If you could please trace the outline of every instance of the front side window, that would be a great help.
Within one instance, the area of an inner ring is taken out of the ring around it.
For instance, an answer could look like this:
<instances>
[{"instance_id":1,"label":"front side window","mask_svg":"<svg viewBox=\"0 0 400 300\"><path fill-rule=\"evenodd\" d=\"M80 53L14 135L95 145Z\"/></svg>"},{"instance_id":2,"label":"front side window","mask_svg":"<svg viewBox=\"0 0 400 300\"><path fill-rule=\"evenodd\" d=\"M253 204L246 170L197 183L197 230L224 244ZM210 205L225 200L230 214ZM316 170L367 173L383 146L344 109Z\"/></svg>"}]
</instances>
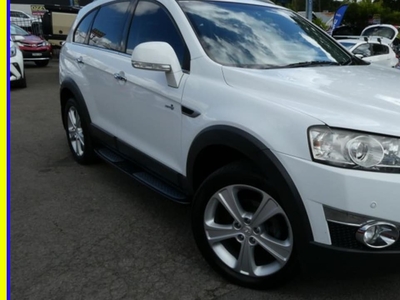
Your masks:
<instances>
[{"instance_id":1,"label":"front side window","mask_svg":"<svg viewBox=\"0 0 400 300\"><path fill-rule=\"evenodd\" d=\"M126 12L130 2L119 2L115 3L101 7L96 17L91 30L89 40L89 45L119 51L120 49L121 39L123 30L127 16Z\"/></svg>"},{"instance_id":2,"label":"front side window","mask_svg":"<svg viewBox=\"0 0 400 300\"><path fill-rule=\"evenodd\" d=\"M356 44L354 43L348 42L344 42L340 41L340 44L345 47L345 48L349 50L350 49Z\"/></svg>"},{"instance_id":3,"label":"front side window","mask_svg":"<svg viewBox=\"0 0 400 300\"><path fill-rule=\"evenodd\" d=\"M79 24L75 31L74 36L74 42L79 43L85 43L86 41L86 39L89 29L90 26L97 11L92 11L92 12L85 16Z\"/></svg>"},{"instance_id":4,"label":"front side window","mask_svg":"<svg viewBox=\"0 0 400 300\"><path fill-rule=\"evenodd\" d=\"M141 43L157 41L169 43L174 50L182 67L184 66L186 51L186 47L179 32L178 31L174 23L165 9L156 3L145 1L141 1L137 6L130 28L126 52L130 55L134 48Z\"/></svg>"},{"instance_id":5,"label":"front side window","mask_svg":"<svg viewBox=\"0 0 400 300\"><path fill-rule=\"evenodd\" d=\"M350 55L334 41L320 30L298 15L288 10L276 7L226 2L179 1L179 3L193 27L205 51L210 58L223 65L247 68L269 68L302 66L306 63L325 65L349 64L352 60Z\"/></svg>"},{"instance_id":6,"label":"front side window","mask_svg":"<svg viewBox=\"0 0 400 300\"><path fill-rule=\"evenodd\" d=\"M363 56L363 57L367 57L371 56L370 44L366 43L367 44L363 44L354 49L353 52L355 54L359 54Z\"/></svg>"}]
</instances>

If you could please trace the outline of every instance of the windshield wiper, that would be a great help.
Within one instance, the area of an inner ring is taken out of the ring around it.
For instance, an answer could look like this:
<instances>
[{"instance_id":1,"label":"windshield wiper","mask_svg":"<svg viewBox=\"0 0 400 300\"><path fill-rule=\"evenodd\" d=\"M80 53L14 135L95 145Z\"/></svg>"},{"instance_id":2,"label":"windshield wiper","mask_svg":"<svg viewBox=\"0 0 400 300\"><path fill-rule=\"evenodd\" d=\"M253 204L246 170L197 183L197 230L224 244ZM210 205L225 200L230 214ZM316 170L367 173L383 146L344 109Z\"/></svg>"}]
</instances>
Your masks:
<instances>
[{"instance_id":1,"label":"windshield wiper","mask_svg":"<svg viewBox=\"0 0 400 300\"><path fill-rule=\"evenodd\" d=\"M320 66L337 66L342 65L336 62L328 61L306 61L302 62L285 65L286 66L280 66L283 68L293 68L301 67Z\"/></svg>"},{"instance_id":2,"label":"windshield wiper","mask_svg":"<svg viewBox=\"0 0 400 300\"><path fill-rule=\"evenodd\" d=\"M275 65L267 64L230 64L232 65L227 64L226 66L230 66L239 68L254 69L269 69L277 67Z\"/></svg>"},{"instance_id":3,"label":"windshield wiper","mask_svg":"<svg viewBox=\"0 0 400 300\"><path fill-rule=\"evenodd\" d=\"M336 62L328 61L305 61L303 62L295 63L286 65L282 65L260 64L235 64L225 65L228 66L240 68L255 69L263 70L261 69L271 69L292 68L302 67L317 66L328 66L326 65L335 66L343 65L341 64Z\"/></svg>"}]
</instances>

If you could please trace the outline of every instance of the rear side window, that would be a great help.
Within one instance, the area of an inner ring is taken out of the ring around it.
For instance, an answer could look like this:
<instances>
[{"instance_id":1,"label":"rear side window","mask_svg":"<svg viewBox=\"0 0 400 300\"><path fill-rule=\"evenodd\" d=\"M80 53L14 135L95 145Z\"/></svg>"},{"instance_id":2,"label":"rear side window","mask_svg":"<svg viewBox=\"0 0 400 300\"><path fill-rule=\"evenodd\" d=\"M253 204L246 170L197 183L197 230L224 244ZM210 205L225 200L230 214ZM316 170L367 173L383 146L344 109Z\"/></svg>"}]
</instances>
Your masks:
<instances>
[{"instance_id":1,"label":"rear side window","mask_svg":"<svg viewBox=\"0 0 400 300\"><path fill-rule=\"evenodd\" d=\"M105 6L101 7L94 21L90 34L89 41L89 45L119 51L120 49L121 39L125 23L127 16L127 9L129 5L129 2L120 2Z\"/></svg>"},{"instance_id":2,"label":"rear side window","mask_svg":"<svg viewBox=\"0 0 400 300\"><path fill-rule=\"evenodd\" d=\"M74 42L79 43L86 43L86 39L90 26L97 11L98 10L95 10L88 14L83 18L78 26L75 31L74 36Z\"/></svg>"},{"instance_id":3,"label":"rear side window","mask_svg":"<svg viewBox=\"0 0 400 300\"><path fill-rule=\"evenodd\" d=\"M163 7L155 3L146 1L141 1L137 6L130 28L126 52L130 55L134 48L140 43L157 41L169 43L174 50L183 69L188 69L186 62L187 60L188 52L185 44L171 17Z\"/></svg>"},{"instance_id":4,"label":"rear side window","mask_svg":"<svg viewBox=\"0 0 400 300\"><path fill-rule=\"evenodd\" d=\"M389 54L389 50L388 46L387 46L380 44L373 44L372 47L373 51L373 55L382 55Z\"/></svg>"}]
</instances>

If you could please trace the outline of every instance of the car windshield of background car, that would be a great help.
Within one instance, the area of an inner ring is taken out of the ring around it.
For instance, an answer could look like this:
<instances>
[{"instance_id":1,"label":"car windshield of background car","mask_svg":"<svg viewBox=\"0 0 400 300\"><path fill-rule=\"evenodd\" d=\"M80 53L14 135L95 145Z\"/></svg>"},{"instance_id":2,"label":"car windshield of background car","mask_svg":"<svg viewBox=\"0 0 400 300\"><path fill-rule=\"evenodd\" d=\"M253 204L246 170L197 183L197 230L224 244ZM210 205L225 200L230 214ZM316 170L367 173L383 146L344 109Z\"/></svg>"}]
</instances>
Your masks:
<instances>
[{"instance_id":1,"label":"car windshield of background car","mask_svg":"<svg viewBox=\"0 0 400 300\"><path fill-rule=\"evenodd\" d=\"M349 49L351 49L356 43L345 42L341 42L340 40L340 44L346 48Z\"/></svg>"},{"instance_id":2,"label":"car windshield of background car","mask_svg":"<svg viewBox=\"0 0 400 300\"><path fill-rule=\"evenodd\" d=\"M11 35L17 35L26 36L30 34L21 28L12 24L11 23L10 29Z\"/></svg>"},{"instance_id":3,"label":"car windshield of background car","mask_svg":"<svg viewBox=\"0 0 400 300\"><path fill-rule=\"evenodd\" d=\"M351 58L349 54L319 29L303 18L295 13L285 9L267 6L222 2L179 1L179 3L193 27L203 48L209 57L222 65L246 68L261 68L292 67L307 62L319 62L326 65L347 64Z\"/></svg>"}]
</instances>

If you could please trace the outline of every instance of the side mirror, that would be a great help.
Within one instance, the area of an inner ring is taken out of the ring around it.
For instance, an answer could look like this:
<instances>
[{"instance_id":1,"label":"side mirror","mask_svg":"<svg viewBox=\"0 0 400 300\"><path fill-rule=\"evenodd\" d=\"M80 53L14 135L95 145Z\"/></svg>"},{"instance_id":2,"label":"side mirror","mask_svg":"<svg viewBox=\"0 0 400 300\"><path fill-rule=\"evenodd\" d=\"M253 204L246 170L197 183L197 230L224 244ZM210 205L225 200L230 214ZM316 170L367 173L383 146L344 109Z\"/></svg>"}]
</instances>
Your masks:
<instances>
[{"instance_id":1,"label":"side mirror","mask_svg":"<svg viewBox=\"0 0 400 300\"><path fill-rule=\"evenodd\" d=\"M183 76L183 73L179 61L175 52L171 46L167 43L163 42L145 42L147 43L142 43L135 47L132 53L131 60L133 68L155 71L165 72L167 80L169 86L176 88L178 88L181 80Z\"/></svg>"},{"instance_id":2,"label":"side mirror","mask_svg":"<svg viewBox=\"0 0 400 300\"><path fill-rule=\"evenodd\" d=\"M23 36L17 35L15 36L13 36L12 39L14 42L20 42L24 40L25 38Z\"/></svg>"}]
</instances>

